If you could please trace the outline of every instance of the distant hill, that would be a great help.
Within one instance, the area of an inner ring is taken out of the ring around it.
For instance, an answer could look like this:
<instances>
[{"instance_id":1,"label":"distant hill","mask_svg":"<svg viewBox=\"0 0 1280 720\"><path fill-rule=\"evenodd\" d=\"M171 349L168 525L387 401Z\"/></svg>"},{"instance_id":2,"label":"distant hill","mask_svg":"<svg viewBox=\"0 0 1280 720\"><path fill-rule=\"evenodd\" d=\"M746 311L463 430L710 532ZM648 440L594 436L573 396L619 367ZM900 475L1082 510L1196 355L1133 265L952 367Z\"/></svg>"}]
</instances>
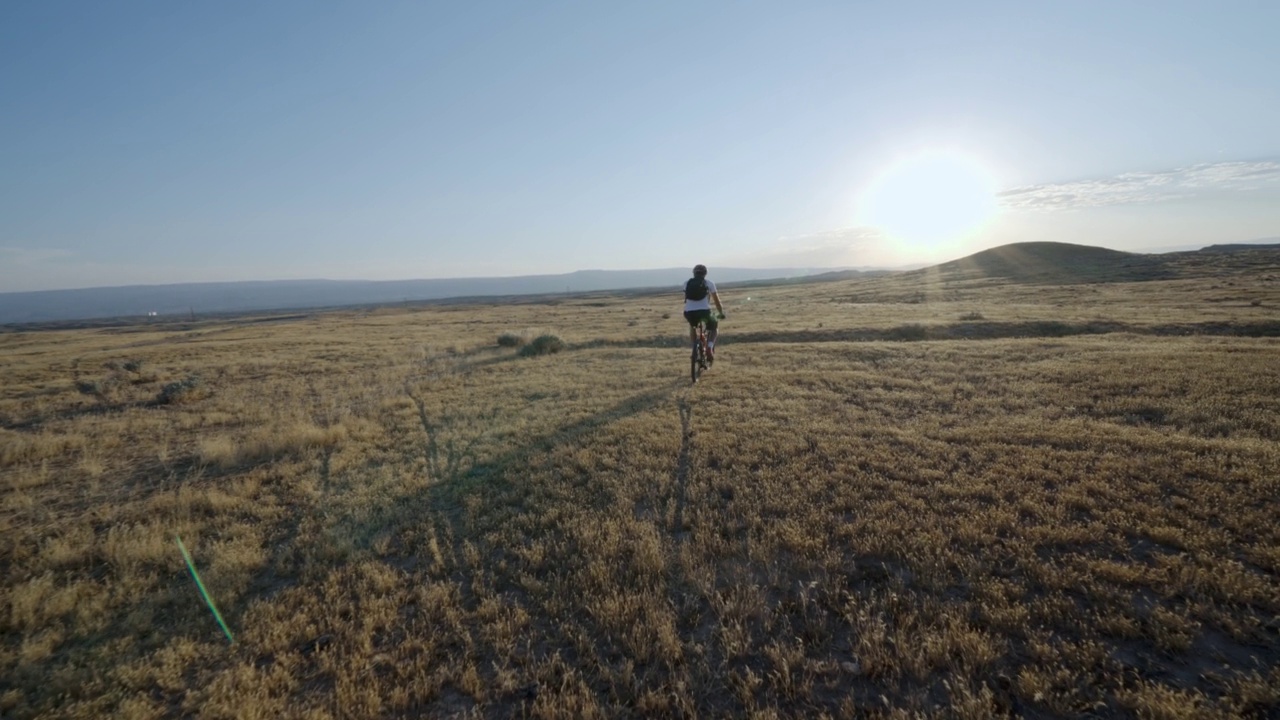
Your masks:
<instances>
[{"instance_id":1,"label":"distant hill","mask_svg":"<svg viewBox=\"0 0 1280 720\"><path fill-rule=\"evenodd\" d=\"M1029 284L1069 284L1143 281L1228 274L1266 267L1280 267L1280 244L1249 243L1213 245L1196 250L1155 254L1123 252L1099 247L1057 242L1026 242L999 246L953 261L896 275L896 282L943 281L951 282L991 278Z\"/></svg>"},{"instance_id":2,"label":"distant hill","mask_svg":"<svg viewBox=\"0 0 1280 720\"><path fill-rule=\"evenodd\" d=\"M839 300L850 303L917 303L955 299L964 290L995 284L1027 285L1031 286L1121 283L1208 277L1221 278L1261 273L1263 277L1280 274L1280 248L1249 244L1236 249L1206 248L1190 251L1155 254L1123 252L1105 248L1067 243L1028 242L1010 244L988 249L956 260L920 269L877 276L872 275L848 285L848 293Z\"/></svg>"},{"instance_id":3,"label":"distant hill","mask_svg":"<svg viewBox=\"0 0 1280 720\"><path fill-rule=\"evenodd\" d=\"M1084 245L1050 242L1027 242L1001 246L917 272L950 275L957 279L984 277L998 277L1020 282L1052 283L1106 282L1161 279L1173 275L1165 266L1161 256L1131 253Z\"/></svg>"},{"instance_id":4,"label":"distant hill","mask_svg":"<svg viewBox=\"0 0 1280 720\"><path fill-rule=\"evenodd\" d=\"M479 278L364 281L302 280L172 284L8 293L0 293L0 324L37 323L108 318L144 317L151 313L164 317L383 304L451 298L508 296L664 287L678 288L689 275L688 268L632 271L585 270L566 274ZM717 282L726 283L794 278L830 271L822 269L771 268L767 269L715 268L712 275Z\"/></svg>"},{"instance_id":5,"label":"distant hill","mask_svg":"<svg viewBox=\"0 0 1280 720\"><path fill-rule=\"evenodd\" d=\"M1202 249L1203 252L1234 252L1264 249L1280 249L1280 238L1267 238L1263 240L1250 243L1217 244L1208 246Z\"/></svg>"},{"instance_id":6,"label":"distant hill","mask_svg":"<svg viewBox=\"0 0 1280 720\"><path fill-rule=\"evenodd\" d=\"M0 293L0 325L139 318L155 313L161 318L374 305L473 298L497 298L591 292L677 288L689 275L685 267L636 271L590 270L558 275L389 281L304 280L153 285L10 293ZM1155 254L1123 252L1094 246L1051 242L1011 243L928 268L906 271L791 268L758 269L714 268L713 276L717 283L740 286L786 282L830 282L886 276L896 293L917 292L922 284L990 279L1037 284L1065 284L1139 281L1226 274L1280 266L1280 243L1265 243L1269 238L1254 242L1213 245L1196 250Z\"/></svg>"}]
</instances>

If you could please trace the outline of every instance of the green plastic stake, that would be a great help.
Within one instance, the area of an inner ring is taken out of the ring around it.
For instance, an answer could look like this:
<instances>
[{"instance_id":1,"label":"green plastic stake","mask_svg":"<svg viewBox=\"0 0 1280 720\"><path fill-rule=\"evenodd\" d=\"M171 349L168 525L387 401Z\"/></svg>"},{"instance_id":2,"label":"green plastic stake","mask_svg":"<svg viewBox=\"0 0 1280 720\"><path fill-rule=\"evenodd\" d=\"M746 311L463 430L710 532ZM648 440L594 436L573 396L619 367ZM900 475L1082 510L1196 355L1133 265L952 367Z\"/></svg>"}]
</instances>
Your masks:
<instances>
[{"instance_id":1,"label":"green plastic stake","mask_svg":"<svg viewBox=\"0 0 1280 720\"><path fill-rule=\"evenodd\" d=\"M231 644L234 644L234 637L226 624L207 591L197 572L191 557L180 537L175 535L176 540L188 568L196 584L203 599Z\"/></svg>"}]
</instances>

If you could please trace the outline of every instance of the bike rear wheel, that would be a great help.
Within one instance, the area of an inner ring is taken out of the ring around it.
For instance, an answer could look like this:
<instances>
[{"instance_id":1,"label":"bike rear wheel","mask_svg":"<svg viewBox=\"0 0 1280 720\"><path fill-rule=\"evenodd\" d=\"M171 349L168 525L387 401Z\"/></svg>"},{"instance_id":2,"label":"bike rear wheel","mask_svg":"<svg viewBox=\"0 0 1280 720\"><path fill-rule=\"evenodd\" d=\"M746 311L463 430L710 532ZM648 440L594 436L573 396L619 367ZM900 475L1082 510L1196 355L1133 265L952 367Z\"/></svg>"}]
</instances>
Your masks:
<instances>
[{"instance_id":1,"label":"bike rear wheel","mask_svg":"<svg viewBox=\"0 0 1280 720\"><path fill-rule=\"evenodd\" d=\"M697 383L702 365L702 344L700 339L694 342L694 346L691 352L691 383Z\"/></svg>"},{"instance_id":2,"label":"bike rear wheel","mask_svg":"<svg viewBox=\"0 0 1280 720\"><path fill-rule=\"evenodd\" d=\"M697 383L701 374L709 368L709 355L705 325L698 324L691 354L691 379L693 383Z\"/></svg>"}]
</instances>

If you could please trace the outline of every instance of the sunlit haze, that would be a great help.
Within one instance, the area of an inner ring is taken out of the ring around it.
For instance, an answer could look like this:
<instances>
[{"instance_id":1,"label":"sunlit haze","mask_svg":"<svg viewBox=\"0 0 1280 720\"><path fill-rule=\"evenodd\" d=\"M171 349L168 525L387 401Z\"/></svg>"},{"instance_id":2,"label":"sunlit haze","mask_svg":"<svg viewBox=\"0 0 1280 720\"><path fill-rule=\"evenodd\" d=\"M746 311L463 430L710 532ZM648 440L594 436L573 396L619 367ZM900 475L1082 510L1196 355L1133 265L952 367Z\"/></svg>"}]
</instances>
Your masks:
<instances>
[{"instance_id":1,"label":"sunlit haze","mask_svg":"<svg viewBox=\"0 0 1280 720\"><path fill-rule=\"evenodd\" d=\"M1280 2L1042 3L973 1L962 3L169 3L13 2L0 5L0 292L111 285L287 278L380 279L461 277L674 267L868 267L939 262L1010 241L1053 240L1139 251L1280 237L1280 42Z\"/></svg>"},{"instance_id":2,"label":"sunlit haze","mask_svg":"<svg viewBox=\"0 0 1280 720\"><path fill-rule=\"evenodd\" d=\"M994 174L979 160L954 151L927 150L896 161L877 174L856 194L857 212L855 216L856 225L877 232L886 258L896 257L905 262L928 261L953 256L968 243L979 242L998 210L997 194L1000 188Z\"/></svg>"}]
</instances>

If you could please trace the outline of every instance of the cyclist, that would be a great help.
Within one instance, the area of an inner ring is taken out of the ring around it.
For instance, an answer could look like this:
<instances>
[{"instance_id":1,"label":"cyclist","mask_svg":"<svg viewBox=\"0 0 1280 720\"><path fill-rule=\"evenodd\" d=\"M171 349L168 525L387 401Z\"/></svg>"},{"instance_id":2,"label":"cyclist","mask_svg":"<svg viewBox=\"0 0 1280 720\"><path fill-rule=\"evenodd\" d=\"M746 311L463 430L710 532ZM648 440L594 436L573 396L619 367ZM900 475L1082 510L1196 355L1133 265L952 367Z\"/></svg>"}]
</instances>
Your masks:
<instances>
[{"instance_id":1,"label":"cyclist","mask_svg":"<svg viewBox=\"0 0 1280 720\"><path fill-rule=\"evenodd\" d=\"M713 362L715 343L718 332L717 318L711 314L711 303L714 302L720 320L726 318L715 284L706 278L707 270L706 265L698 264L693 268L693 277L685 283L684 316L690 325L691 343L696 341L696 329L699 322L706 322L709 354L708 360Z\"/></svg>"}]
</instances>

